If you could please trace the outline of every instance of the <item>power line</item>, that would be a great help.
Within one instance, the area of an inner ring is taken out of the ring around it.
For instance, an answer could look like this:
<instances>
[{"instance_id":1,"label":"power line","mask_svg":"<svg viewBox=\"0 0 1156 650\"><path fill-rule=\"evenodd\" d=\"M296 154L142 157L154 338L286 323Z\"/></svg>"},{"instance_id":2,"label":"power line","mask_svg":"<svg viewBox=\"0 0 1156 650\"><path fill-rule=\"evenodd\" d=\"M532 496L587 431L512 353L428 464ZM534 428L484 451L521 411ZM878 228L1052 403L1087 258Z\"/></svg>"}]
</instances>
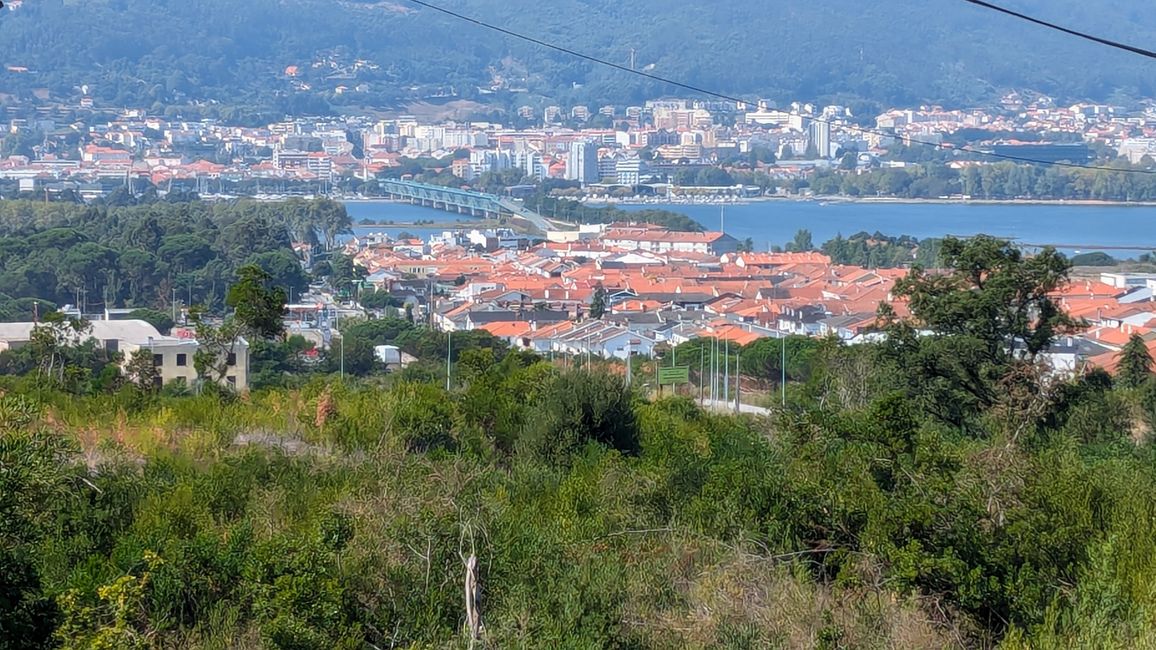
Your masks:
<instances>
[{"instance_id":1,"label":"power line","mask_svg":"<svg viewBox=\"0 0 1156 650\"><path fill-rule=\"evenodd\" d=\"M963 0L964 2L1001 13L1054 30L1083 39L1150 58L1156 59L1156 52L1068 28L981 0Z\"/></svg>"},{"instance_id":2,"label":"power line","mask_svg":"<svg viewBox=\"0 0 1156 650\"><path fill-rule=\"evenodd\" d=\"M635 69L530 36L421 0L408 0L410 2L465 22L549 49L607 67L700 94L728 101L744 104L751 102L740 98ZM1111 167L1042 160L1027 157L980 150L965 146L957 147L905 137L907 143L947 150L957 151L1028 164L1111 172L1156 175L1156 170L1134 169L1120 169ZM837 124L843 128L861 133L895 138L895 134L849 124ZM811 117L815 122L837 125L832 121L817 117Z\"/></svg>"}]
</instances>

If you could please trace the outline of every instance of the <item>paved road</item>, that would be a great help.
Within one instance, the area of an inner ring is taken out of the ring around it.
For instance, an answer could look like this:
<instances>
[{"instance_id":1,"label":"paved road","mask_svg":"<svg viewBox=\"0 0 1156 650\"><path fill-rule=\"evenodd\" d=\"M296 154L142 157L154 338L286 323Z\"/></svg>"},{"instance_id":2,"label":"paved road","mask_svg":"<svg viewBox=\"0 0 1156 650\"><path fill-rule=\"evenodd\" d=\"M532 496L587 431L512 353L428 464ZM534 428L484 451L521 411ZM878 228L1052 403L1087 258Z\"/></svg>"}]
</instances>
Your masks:
<instances>
[{"instance_id":1,"label":"paved road","mask_svg":"<svg viewBox=\"0 0 1156 650\"><path fill-rule=\"evenodd\" d=\"M508 199L500 198L496 202L503 208L509 211L515 216L525 220L543 233L558 229L551 222L541 215L527 209L517 202Z\"/></svg>"}]
</instances>

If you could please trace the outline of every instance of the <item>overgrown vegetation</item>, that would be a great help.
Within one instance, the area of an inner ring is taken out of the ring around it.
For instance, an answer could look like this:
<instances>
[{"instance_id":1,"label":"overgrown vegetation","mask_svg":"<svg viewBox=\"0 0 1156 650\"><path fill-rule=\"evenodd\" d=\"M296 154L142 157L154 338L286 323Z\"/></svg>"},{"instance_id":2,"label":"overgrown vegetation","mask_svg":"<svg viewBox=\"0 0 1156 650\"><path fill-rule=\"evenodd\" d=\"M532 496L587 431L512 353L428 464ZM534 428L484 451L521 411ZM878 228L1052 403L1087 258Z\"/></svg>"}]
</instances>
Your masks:
<instances>
[{"instance_id":1,"label":"overgrown vegetation","mask_svg":"<svg viewBox=\"0 0 1156 650\"><path fill-rule=\"evenodd\" d=\"M482 625L479 642L487 647L1138 647L1154 643L1156 557L1156 453L1150 439L1156 391L1149 357L1132 349L1117 386L1104 372L1059 376L1043 365L1047 342L1073 324L1046 296L1068 273L1064 259L1049 252L1027 259L997 239L943 242L950 274L913 273L895 291L909 301L913 321L882 320L888 343L850 347L831 341L787 341L787 406L759 419L711 415L686 395L651 401L605 370L569 370L480 337L451 357L450 388L421 362L400 373L342 382L329 375L245 395L174 396L126 383L77 396L27 377L0 381L0 635L11 648L218 647L260 648L468 647L462 586L469 560L476 560ZM446 354L445 337L385 318L350 326L348 336L398 341L427 359ZM784 349L758 342L731 360L744 374L771 380L778 374ZM674 354L693 360L698 350L681 346Z\"/></svg>"}]
</instances>

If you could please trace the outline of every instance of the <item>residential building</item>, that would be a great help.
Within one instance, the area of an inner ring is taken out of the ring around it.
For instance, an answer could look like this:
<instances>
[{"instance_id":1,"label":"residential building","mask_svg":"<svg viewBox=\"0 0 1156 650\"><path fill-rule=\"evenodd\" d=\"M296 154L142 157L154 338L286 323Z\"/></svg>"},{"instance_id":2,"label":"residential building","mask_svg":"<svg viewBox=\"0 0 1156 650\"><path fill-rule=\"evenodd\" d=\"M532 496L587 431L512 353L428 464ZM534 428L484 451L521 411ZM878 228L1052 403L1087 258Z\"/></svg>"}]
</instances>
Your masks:
<instances>
[{"instance_id":1,"label":"residential building","mask_svg":"<svg viewBox=\"0 0 1156 650\"><path fill-rule=\"evenodd\" d=\"M566 164L566 179L579 181L582 185L600 182L598 164L597 145L589 141L575 141L570 144L569 153Z\"/></svg>"},{"instance_id":2,"label":"residential building","mask_svg":"<svg viewBox=\"0 0 1156 650\"><path fill-rule=\"evenodd\" d=\"M160 383L180 382L192 387L198 379L194 358L200 346L192 330L176 330L173 336L163 336L149 323L139 320L91 320L91 331L76 337L76 344L91 339L107 351L121 354L122 365L126 365L138 354L144 353L151 356ZM221 382L236 390L241 391L248 389L248 343L240 337L226 353L226 372ZM0 351L15 349L27 345L37 324L32 322L0 323Z\"/></svg>"},{"instance_id":3,"label":"residential building","mask_svg":"<svg viewBox=\"0 0 1156 650\"><path fill-rule=\"evenodd\" d=\"M831 126L830 122L817 120L812 120L808 128L809 143L815 150L819 158L830 158L832 155Z\"/></svg>"}]
</instances>

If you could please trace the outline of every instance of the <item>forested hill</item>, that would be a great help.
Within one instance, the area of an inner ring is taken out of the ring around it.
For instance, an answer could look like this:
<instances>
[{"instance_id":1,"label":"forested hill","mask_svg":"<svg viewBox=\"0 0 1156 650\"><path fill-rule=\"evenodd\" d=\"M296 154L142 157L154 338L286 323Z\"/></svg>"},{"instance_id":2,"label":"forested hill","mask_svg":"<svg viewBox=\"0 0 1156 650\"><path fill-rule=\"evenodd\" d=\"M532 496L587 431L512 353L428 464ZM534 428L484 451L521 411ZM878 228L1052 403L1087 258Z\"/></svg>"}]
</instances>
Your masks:
<instances>
[{"instance_id":1,"label":"forested hill","mask_svg":"<svg viewBox=\"0 0 1156 650\"><path fill-rule=\"evenodd\" d=\"M58 99L78 98L82 84L104 105L180 106L213 99L227 106L301 112L342 107L397 105L453 92L459 97L513 105L537 96L563 103L635 102L674 90L494 34L400 0L384 2L357 0L157 0L149 3L126 0L25 0L18 9L0 11L0 86L6 94L26 94L45 87ZM444 6L627 65L633 48L638 68L721 91L780 99L870 101L880 104L912 104L928 101L963 104L988 100L1008 89L1043 91L1069 100L1156 96L1150 60L1087 43L954 0L784 0L662 1L559 0L545 4L521 0L443 0ZM1144 17L1148 2L1085 3L1078 0L1006 0L1005 5L1051 20L1140 45L1156 43L1156 23ZM530 91L480 95L479 85ZM296 78L284 73L298 65Z\"/></svg>"}]
</instances>

